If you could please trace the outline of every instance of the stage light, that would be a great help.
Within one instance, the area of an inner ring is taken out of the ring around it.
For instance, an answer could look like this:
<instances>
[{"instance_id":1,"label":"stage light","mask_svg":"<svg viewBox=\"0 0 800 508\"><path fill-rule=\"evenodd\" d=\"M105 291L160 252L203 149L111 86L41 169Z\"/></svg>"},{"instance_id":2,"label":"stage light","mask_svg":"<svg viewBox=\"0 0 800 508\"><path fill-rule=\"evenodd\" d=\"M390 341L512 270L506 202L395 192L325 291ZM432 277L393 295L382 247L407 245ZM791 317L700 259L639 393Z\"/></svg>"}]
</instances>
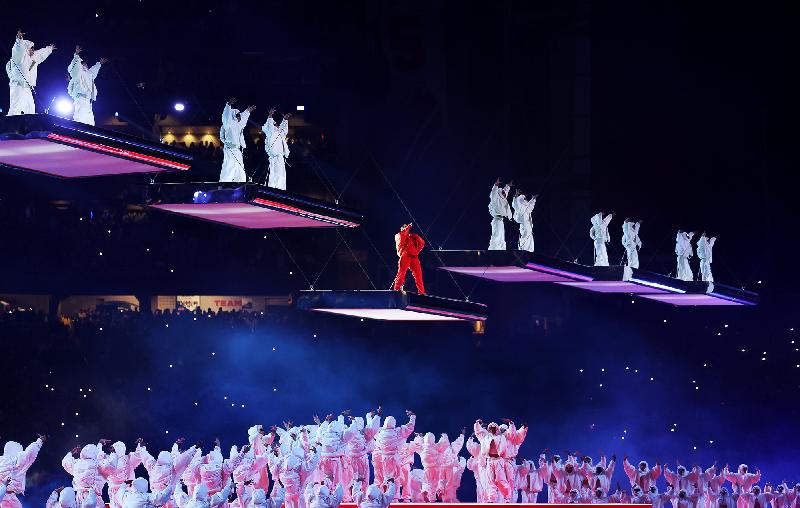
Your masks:
<instances>
[{"instance_id":1,"label":"stage light","mask_svg":"<svg viewBox=\"0 0 800 508\"><path fill-rule=\"evenodd\" d=\"M56 101L55 106L57 112L62 115L67 115L72 112L73 106L71 101L65 98L61 98Z\"/></svg>"},{"instance_id":2,"label":"stage light","mask_svg":"<svg viewBox=\"0 0 800 508\"><path fill-rule=\"evenodd\" d=\"M297 111L304 111L305 107L303 105L299 105L296 107Z\"/></svg>"},{"instance_id":3,"label":"stage light","mask_svg":"<svg viewBox=\"0 0 800 508\"><path fill-rule=\"evenodd\" d=\"M174 104L174 107L175 111L181 112L185 110L185 104L181 102L178 102Z\"/></svg>"}]
</instances>

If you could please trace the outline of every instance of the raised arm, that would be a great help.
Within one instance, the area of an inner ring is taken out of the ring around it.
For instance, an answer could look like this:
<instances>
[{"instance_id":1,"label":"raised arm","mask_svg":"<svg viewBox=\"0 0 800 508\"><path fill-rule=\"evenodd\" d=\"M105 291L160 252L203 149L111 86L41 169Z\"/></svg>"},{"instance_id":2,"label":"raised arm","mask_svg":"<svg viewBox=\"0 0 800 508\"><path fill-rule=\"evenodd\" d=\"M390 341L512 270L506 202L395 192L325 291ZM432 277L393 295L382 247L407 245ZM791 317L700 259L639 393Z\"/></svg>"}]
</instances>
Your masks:
<instances>
[{"instance_id":1,"label":"raised arm","mask_svg":"<svg viewBox=\"0 0 800 508\"><path fill-rule=\"evenodd\" d=\"M73 58L70 63L68 67L68 73L70 77L74 79L78 77L80 71L81 63L81 59L77 51L73 54Z\"/></svg>"},{"instance_id":2,"label":"raised arm","mask_svg":"<svg viewBox=\"0 0 800 508\"><path fill-rule=\"evenodd\" d=\"M413 412L407 411L407 414L409 418L409 422L399 427L399 434L403 440L407 439L413 432L415 426L416 416Z\"/></svg>"},{"instance_id":3,"label":"raised arm","mask_svg":"<svg viewBox=\"0 0 800 508\"><path fill-rule=\"evenodd\" d=\"M38 64L42 63L46 59L50 56L54 48L52 45L50 45L35 51L33 55L33 60Z\"/></svg>"},{"instance_id":4,"label":"raised arm","mask_svg":"<svg viewBox=\"0 0 800 508\"><path fill-rule=\"evenodd\" d=\"M225 486L223 490L213 495L210 500L210 508L216 508L224 504L227 500L230 495L232 485L232 481L229 475L227 479Z\"/></svg>"},{"instance_id":5,"label":"raised arm","mask_svg":"<svg viewBox=\"0 0 800 508\"><path fill-rule=\"evenodd\" d=\"M156 506L162 506L168 502L173 493L174 489L174 484L168 484L166 488L159 492L151 494L152 500L152 504ZM179 489L182 494L182 489Z\"/></svg>"},{"instance_id":6,"label":"raised arm","mask_svg":"<svg viewBox=\"0 0 800 508\"><path fill-rule=\"evenodd\" d=\"M44 442L41 437L32 443L18 456L17 463L17 467L20 469L27 470L34 462Z\"/></svg>"}]
</instances>

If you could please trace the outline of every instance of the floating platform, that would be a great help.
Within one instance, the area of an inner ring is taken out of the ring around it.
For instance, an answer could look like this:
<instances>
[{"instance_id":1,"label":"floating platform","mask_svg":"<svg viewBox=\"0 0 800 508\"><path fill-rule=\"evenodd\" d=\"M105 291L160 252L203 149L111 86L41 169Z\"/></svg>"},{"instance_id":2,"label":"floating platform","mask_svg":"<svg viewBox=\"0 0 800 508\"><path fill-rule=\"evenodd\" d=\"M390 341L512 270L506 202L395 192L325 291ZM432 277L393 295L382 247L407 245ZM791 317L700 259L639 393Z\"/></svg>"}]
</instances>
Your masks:
<instances>
[{"instance_id":1,"label":"floating platform","mask_svg":"<svg viewBox=\"0 0 800 508\"><path fill-rule=\"evenodd\" d=\"M190 169L193 160L188 152L155 142L45 114L0 117L0 166L15 170L29 171L64 178L76 178L171 171L184 171Z\"/></svg>"},{"instance_id":2,"label":"floating platform","mask_svg":"<svg viewBox=\"0 0 800 508\"><path fill-rule=\"evenodd\" d=\"M621 293L679 306L710 306L757 305L758 295L752 292L715 283L683 281L667 276L638 269L630 269L622 266L594 267L557 259L526 251L506 250L438 250L437 255L444 265L439 269L498 282L537 282L552 283L600 293Z\"/></svg>"},{"instance_id":3,"label":"floating platform","mask_svg":"<svg viewBox=\"0 0 800 508\"><path fill-rule=\"evenodd\" d=\"M358 227L364 218L361 214L353 210L331 203L252 183L158 183L147 186L145 201L148 206L155 209L244 229L316 228L321 227Z\"/></svg>"},{"instance_id":4,"label":"floating platform","mask_svg":"<svg viewBox=\"0 0 800 508\"><path fill-rule=\"evenodd\" d=\"M483 304L400 291L384 290L316 290L298 292L295 297L295 307L299 309L369 319L388 321L484 321L487 317L487 307Z\"/></svg>"}]
</instances>

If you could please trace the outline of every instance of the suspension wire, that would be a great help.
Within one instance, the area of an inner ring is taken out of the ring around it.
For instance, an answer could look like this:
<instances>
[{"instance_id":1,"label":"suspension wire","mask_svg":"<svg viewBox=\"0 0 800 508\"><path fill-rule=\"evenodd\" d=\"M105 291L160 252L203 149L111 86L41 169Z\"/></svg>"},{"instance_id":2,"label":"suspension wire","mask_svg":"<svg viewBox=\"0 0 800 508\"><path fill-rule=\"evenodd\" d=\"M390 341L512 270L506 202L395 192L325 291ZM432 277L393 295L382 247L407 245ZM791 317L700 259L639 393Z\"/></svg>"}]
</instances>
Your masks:
<instances>
[{"instance_id":1,"label":"suspension wire","mask_svg":"<svg viewBox=\"0 0 800 508\"><path fill-rule=\"evenodd\" d=\"M570 259L577 261L577 258L572 257L572 253L568 247L566 242L570 239L576 227L577 223L573 223L572 227L566 236L562 239L561 237L552 225L552 222L547 222L549 228L559 241L561 245L556 251L553 257L557 257L561 250L565 250Z\"/></svg>"},{"instance_id":2,"label":"suspension wire","mask_svg":"<svg viewBox=\"0 0 800 508\"><path fill-rule=\"evenodd\" d=\"M410 210L383 170L374 157L370 157L373 163L381 174L413 222L419 224ZM446 270L455 285L466 301L468 301L467 296L451 271ZM442 267L446 267L436 249L432 248L430 250L435 256ZM429 238L425 233L424 229L420 226L420 231L423 237L429 245L433 245Z\"/></svg>"},{"instance_id":3,"label":"suspension wire","mask_svg":"<svg viewBox=\"0 0 800 508\"><path fill-rule=\"evenodd\" d=\"M337 233L340 238L340 243L343 241L347 247L351 255L358 265L366 277L373 289L376 290L377 288L372 279L362 264L358 259L353 250L339 229L340 228L336 228Z\"/></svg>"},{"instance_id":4,"label":"suspension wire","mask_svg":"<svg viewBox=\"0 0 800 508\"><path fill-rule=\"evenodd\" d=\"M314 173L321 182L325 188L328 193L335 199L338 205L337 191L332 181L324 175L315 157L310 153L306 159L310 162L308 164L311 168Z\"/></svg>"},{"instance_id":5,"label":"suspension wire","mask_svg":"<svg viewBox=\"0 0 800 508\"><path fill-rule=\"evenodd\" d=\"M337 204L341 197L345 191L349 186L356 176L364 166L366 161L366 154L360 163L356 167L356 169L350 177L336 198Z\"/></svg>"},{"instance_id":6,"label":"suspension wire","mask_svg":"<svg viewBox=\"0 0 800 508\"><path fill-rule=\"evenodd\" d=\"M312 289L316 284L320 278L338 249L342 242L341 238L339 241L331 252L311 285Z\"/></svg>"},{"instance_id":7,"label":"suspension wire","mask_svg":"<svg viewBox=\"0 0 800 508\"><path fill-rule=\"evenodd\" d=\"M444 247L452 234L455 230L458 225L461 221L466 213L467 209L467 207L461 207L461 212L453 226L445 238L442 244L442 247Z\"/></svg>"},{"instance_id":8,"label":"suspension wire","mask_svg":"<svg viewBox=\"0 0 800 508\"><path fill-rule=\"evenodd\" d=\"M389 266L385 259L372 241L369 235L367 234L365 229L362 226L361 229L369 243L375 251L379 258L382 262L388 273L391 278L393 271Z\"/></svg>"},{"instance_id":9,"label":"suspension wire","mask_svg":"<svg viewBox=\"0 0 800 508\"><path fill-rule=\"evenodd\" d=\"M450 193L442 206L426 230L426 234L432 229L433 225L438 219L446 208L456 191L464 180L468 169L471 169L474 165L477 159L477 154L485 147L488 142L494 138L499 128L499 123L494 122L494 128L489 134L483 137L481 146L476 149L470 151L471 159L461 172L460 178L456 185L452 187ZM467 207L462 207L462 211L456 223L446 237L442 245L444 245L451 235L457 225L463 217Z\"/></svg>"},{"instance_id":10,"label":"suspension wire","mask_svg":"<svg viewBox=\"0 0 800 508\"><path fill-rule=\"evenodd\" d=\"M313 292L314 287L304 272L282 240L281 240L276 231L272 228L271 232L275 237L281 245L288 256L300 273Z\"/></svg>"},{"instance_id":11,"label":"suspension wire","mask_svg":"<svg viewBox=\"0 0 800 508\"><path fill-rule=\"evenodd\" d=\"M135 97L131 92L126 82L121 75L116 65L116 62L112 60L111 62L111 67L114 71L118 78L122 84L126 92L136 106L138 110L144 119L146 124L150 127L152 132L154 125L147 116L140 104Z\"/></svg>"}]
</instances>

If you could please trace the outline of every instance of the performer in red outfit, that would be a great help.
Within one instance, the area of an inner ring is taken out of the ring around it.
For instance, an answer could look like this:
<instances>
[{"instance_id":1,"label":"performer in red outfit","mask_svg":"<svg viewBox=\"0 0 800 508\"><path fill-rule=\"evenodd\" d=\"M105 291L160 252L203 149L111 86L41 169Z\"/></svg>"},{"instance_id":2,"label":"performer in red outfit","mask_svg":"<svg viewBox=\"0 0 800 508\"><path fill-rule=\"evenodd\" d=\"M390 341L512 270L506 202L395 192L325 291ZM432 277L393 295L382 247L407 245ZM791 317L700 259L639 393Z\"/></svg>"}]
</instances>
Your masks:
<instances>
[{"instance_id":1,"label":"performer in red outfit","mask_svg":"<svg viewBox=\"0 0 800 508\"><path fill-rule=\"evenodd\" d=\"M395 236L396 250L399 258L398 265L398 271L393 284L393 289L397 291L401 290L404 284L407 270L411 270L417 289L418 294L424 295L425 293L421 267L418 257L420 251L424 248L425 242L421 236L409 232L412 226L410 223L402 226L399 232Z\"/></svg>"}]
</instances>

